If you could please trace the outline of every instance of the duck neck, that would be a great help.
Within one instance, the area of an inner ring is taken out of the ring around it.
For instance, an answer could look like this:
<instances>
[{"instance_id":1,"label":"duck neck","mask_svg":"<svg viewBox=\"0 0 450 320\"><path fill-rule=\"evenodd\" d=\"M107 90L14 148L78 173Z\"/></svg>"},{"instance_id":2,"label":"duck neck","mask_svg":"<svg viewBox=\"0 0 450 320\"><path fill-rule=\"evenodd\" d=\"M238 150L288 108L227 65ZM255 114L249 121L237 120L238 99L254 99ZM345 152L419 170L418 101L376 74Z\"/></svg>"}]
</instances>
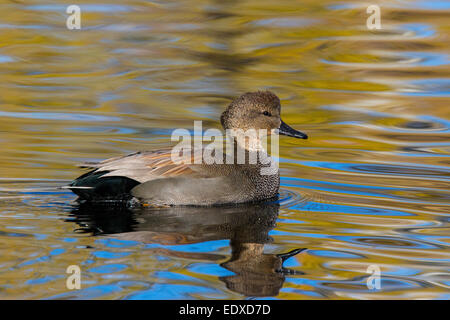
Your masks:
<instances>
[{"instance_id":1,"label":"duck neck","mask_svg":"<svg viewBox=\"0 0 450 320\"><path fill-rule=\"evenodd\" d=\"M262 142L262 137L261 133L256 130L252 129L245 131L241 129L227 129L227 135L233 138L237 147L242 149L248 152L266 152Z\"/></svg>"},{"instance_id":2,"label":"duck neck","mask_svg":"<svg viewBox=\"0 0 450 320\"><path fill-rule=\"evenodd\" d=\"M252 132L235 130L231 131L227 130L226 133L227 135L226 160L229 164L231 160L234 164L260 167L270 165L271 160L264 146L264 136L260 134L255 130ZM227 148L232 147L232 150Z\"/></svg>"}]
</instances>

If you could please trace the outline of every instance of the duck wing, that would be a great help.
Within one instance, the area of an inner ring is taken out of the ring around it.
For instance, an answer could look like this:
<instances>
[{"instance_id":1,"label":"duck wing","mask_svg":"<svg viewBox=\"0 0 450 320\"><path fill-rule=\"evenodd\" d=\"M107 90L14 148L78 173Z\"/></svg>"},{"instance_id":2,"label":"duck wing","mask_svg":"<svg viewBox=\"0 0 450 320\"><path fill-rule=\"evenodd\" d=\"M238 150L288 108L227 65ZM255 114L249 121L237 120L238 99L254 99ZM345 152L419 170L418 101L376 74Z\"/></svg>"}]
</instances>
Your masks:
<instances>
[{"instance_id":1,"label":"duck wing","mask_svg":"<svg viewBox=\"0 0 450 320\"><path fill-rule=\"evenodd\" d=\"M172 158L172 149L166 149L164 150L138 152L124 156L108 159L95 164L89 163L83 164L80 166L94 169L93 172L106 172L103 177L121 176L129 178L142 183L152 180L177 176L182 175L192 175L197 172L192 165L194 162L194 157L190 155L186 156L184 162L174 162Z\"/></svg>"},{"instance_id":2,"label":"duck wing","mask_svg":"<svg viewBox=\"0 0 450 320\"><path fill-rule=\"evenodd\" d=\"M96 163L84 163L79 166L91 170L76 179L68 186L62 187L72 191L82 198L91 200L96 198L109 199L119 199L129 197L130 190L138 185L152 180L163 179L181 176L200 176L201 174L195 170L194 157L189 154L183 158L183 162L174 162L172 158L172 149L167 149L163 150L138 152L124 156L112 158Z\"/></svg>"}]
</instances>

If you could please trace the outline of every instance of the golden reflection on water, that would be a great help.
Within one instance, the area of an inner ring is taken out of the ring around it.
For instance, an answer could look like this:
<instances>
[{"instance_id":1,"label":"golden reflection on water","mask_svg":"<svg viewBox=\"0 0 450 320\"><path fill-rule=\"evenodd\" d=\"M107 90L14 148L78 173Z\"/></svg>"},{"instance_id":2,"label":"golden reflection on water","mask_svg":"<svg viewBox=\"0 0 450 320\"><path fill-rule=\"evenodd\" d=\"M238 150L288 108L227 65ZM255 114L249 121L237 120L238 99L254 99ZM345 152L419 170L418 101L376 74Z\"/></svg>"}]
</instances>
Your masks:
<instances>
[{"instance_id":1,"label":"golden reflection on water","mask_svg":"<svg viewBox=\"0 0 450 320\"><path fill-rule=\"evenodd\" d=\"M0 200L0 298L158 298L243 298L260 284L267 294L282 299L329 298L340 299L363 298L449 298L449 121L449 46L448 5L441 1L380 1L382 30L366 30L366 6L358 1L133 1L76 1L82 8L82 30L66 30L66 7L74 1L16 1L1 1L0 50ZM257 89L269 89L281 96L285 121L311 136L307 142L281 138L282 198L275 227L263 231L272 241L232 241L246 224L239 217L227 222L208 221L201 230L201 224L179 229L192 213L179 213L177 224L166 230L149 230L147 215L126 215L104 220L111 229L86 231L85 225L73 217L72 194L55 189L81 174L76 163L106 158L138 150L168 147L172 128L192 128L194 119L203 120L203 127L219 127L218 117L232 97ZM297 273L282 275L264 269L275 255L299 248L308 249L285 261ZM66 267L78 263L83 271L83 290L69 293L65 287ZM378 264L384 277L379 292L366 288L367 266ZM239 253L246 252L259 252L261 265L228 263ZM116 239L117 233L138 236L141 232L153 232L151 242ZM194 231L205 236L191 238Z\"/></svg>"}]
</instances>

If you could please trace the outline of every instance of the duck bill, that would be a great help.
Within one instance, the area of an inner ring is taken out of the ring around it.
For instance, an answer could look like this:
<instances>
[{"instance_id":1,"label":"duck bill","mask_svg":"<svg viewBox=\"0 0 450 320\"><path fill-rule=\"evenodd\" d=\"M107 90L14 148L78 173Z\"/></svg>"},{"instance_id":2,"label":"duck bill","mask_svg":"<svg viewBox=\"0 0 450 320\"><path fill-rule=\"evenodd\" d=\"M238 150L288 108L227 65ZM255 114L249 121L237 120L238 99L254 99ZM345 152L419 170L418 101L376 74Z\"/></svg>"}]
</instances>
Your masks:
<instances>
[{"instance_id":1,"label":"duck bill","mask_svg":"<svg viewBox=\"0 0 450 320\"><path fill-rule=\"evenodd\" d=\"M281 120L281 124L279 130L279 134L302 139L306 139L308 138L307 134L303 133L292 128Z\"/></svg>"}]
</instances>

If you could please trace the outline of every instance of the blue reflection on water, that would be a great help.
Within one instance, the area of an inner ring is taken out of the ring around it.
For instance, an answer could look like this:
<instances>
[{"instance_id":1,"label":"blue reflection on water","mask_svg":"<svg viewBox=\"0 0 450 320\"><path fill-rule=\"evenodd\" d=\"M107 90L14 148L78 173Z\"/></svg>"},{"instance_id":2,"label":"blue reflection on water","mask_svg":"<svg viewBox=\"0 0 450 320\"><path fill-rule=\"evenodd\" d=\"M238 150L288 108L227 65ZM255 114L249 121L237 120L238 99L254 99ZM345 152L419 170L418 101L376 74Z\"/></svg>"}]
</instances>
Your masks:
<instances>
[{"instance_id":1,"label":"blue reflection on water","mask_svg":"<svg viewBox=\"0 0 450 320\"><path fill-rule=\"evenodd\" d=\"M308 203L300 205L295 205L290 208L293 209L314 212L342 213L345 214L369 215L380 216L415 216L415 214L397 210L384 208L365 207L359 206L355 206L336 204L327 204L310 201Z\"/></svg>"},{"instance_id":2,"label":"blue reflection on water","mask_svg":"<svg viewBox=\"0 0 450 320\"><path fill-rule=\"evenodd\" d=\"M131 11L133 7L124 5L106 4L81 4L79 6L82 12L120 12ZM65 13L67 8L70 5L50 4L44 5L31 5L26 7L26 9L38 11L56 11Z\"/></svg>"},{"instance_id":3,"label":"blue reflection on water","mask_svg":"<svg viewBox=\"0 0 450 320\"><path fill-rule=\"evenodd\" d=\"M29 285L38 285L47 283L58 279L65 278L65 276L59 275L53 275L51 276L45 276L41 278L31 279L26 281L25 283Z\"/></svg>"},{"instance_id":4,"label":"blue reflection on water","mask_svg":"<svg viewBox=\"0 0 450 320\"><path fill-rule=\"evenodd\" d=\"M362 256L357 254L346 252L339 251L323 250L308 250L308 254L324 257L339 258L347 258L354 259L365 258Z\"/></svg>"},{"instance_id":5,"label":"blue reflection on water","mask_svg":"<svg viewBox=\"0 0 450 320\"><path fill-rule=\"evenodd\" d=\"M91 268L87 271L89 272L98 273L108 274L118 272L125 270L125 269L129 267L125 264L107 264L100 266Z\"/></svg>"},{"instance_id":6,"label":"blue reflection on water","mask_svg":"<svg viewBox=\"0 0 450 320\"><path fill-rule=\"evenodd\" d=\"M450 9L450 2L447 0L417 0L413 2L408 1L408 5L412 5L413 7L417 7L419 8L435 10Z\"/></svg>"},{"instance_id":7,"label":"blue reflection on water","mask_svg":"<svg viewBox=\"0 0 450 320\"><path fill-rule=\"evenodd\" d=\"M420 241L416 241L404 238L387 237L377 236L379 237L361 236L331 236L330 238L346 242L364 246L385 248L384 247L392 248L413 249L440 249L435 245L431 244Z\"/></svg>"},{"instance_id":8,"label":"blue reflection on water","mask_svg":"<svg viewBox=\"0 0 450 320\"><path fill-rule=\"evenodd\" d=\"M420 166L415 166L408 164L388 164L358 163L343 163L319 161L304 161L288 159L279 160L280 162L298 164L304 165L304 166L330 169L342 171L387 175L391 175L410 176L427 178L431 177L435 180L448 181L450 178L445 175L450 172L449 167L423 164ZM427 146L448 146L448 142L443 143L431 143ZM388 190L393 188L389 188L372 186L367 186L367 188L374 189L382 188ZM331 182L326 182L325 184L344 186L346 184L335 184ZM364 186L358 185L349 185L354 187L358 187L364 188ZM296 180L301 178L289 178L292 180ZM441 175L437 175L439 171Z\"/></svg>"},{"instance_id":9,"label":"blue reflection on water","mask_svg":"<svg viewBox=\"0 0 450 320\"><path fill-rule=\"evenodd\" d=\"M0 55L0 63L12 62L15 61L12 57L7 56L3 55Z\"/></svg>"},{"instance_id":10,"label":"blue reflection on water","mask_svg":"<svg viewBox=\"0 0 450 320\"><path fill-rule=\"evenodd\" d=\"M285 288L281 289L281 291L282 292L290 293L289 292L298 294L303 295L319 298L323 298L324 296L318 292L302 290L294 288Z\"/></svg>"},{"instance_id":11,"label":"blue reflection on water","mask_svg":"<svg viewBox=\"0 0 450 320\"><path fill-rule=\"evenodd\" d=\"M151 289L135 293L127 297L127 299L134 300L159 300L182 299L194 299L194 294L216 294L221 292L219 290L207 287L194 285L188 285L174 284L168 283L166 284L158 283L153 285Z\"/></svg>"},{"instance_id":12,"label":"blue reflection on water","mask_svg":"<svg viewBox=\"0 0 450 320\"><path fill-rule=\"evenodd\" d=\"M435 35L435 31L430 25L418 23L413 23L415 24L405 24L401 25L401 27L408 30L408 31L412 31L415 35L415 36L419 38L430 37L434 35Z\"/></svg>"},{"instance_id":13,"label":"blue reflection on water","mask_svg":"<svg viewBox=\"0 0 450 320\"><path fill-rule=\"evenodd\" d=\"M217 240L215 241L209 241L198 243L187 244L167 245L163 245L155 243L153 244L145 244L146 249L158 248L162 247L163 248L171 249L182 252L197 252L201 253L208 252L216 252L220 251L220 249L229 247L229 240Z\"/></svg>"},{"instance_id":14,"label":"blue reflection on water","mask_svg":"<svg viewBox=\"0 0 450 320\"><path fill-rule=\"evenodd\" d=\"M120 252L102 251L94 251L92 254L96 257L98 258L111 259L119 258L127 256L131 254L131 252Z\"/></svg>"},{"instance_id":15,"label":"blue reflection on water","mask_svg":"<svg viewBox=\"0 0 450 320\"><path fill-rule=\"evenodd\" d=\"M194 263L189 266L189 270L196 273L220 277L223 276L229 276L234 275L234 273L222 267L216 263Z\"/></svg>"},{"instance_id":16,"label":"blue reflection on water","mask_svg":"<svg viewBox=\"0 0 450 320\"><path fill-rule=\"evenodd\" d=\"M102 297L102 298L111 294L119 294L122 289L121 287L115 284L102 285L92 286L87 288L83 288L85 283L83 282L81 283L82 289L78 290L75 290L47 298L48 299L76 299L74 300L80 299L84 300L85 299L93 299L97 298Z\"/></svg>"}]
</instances>

